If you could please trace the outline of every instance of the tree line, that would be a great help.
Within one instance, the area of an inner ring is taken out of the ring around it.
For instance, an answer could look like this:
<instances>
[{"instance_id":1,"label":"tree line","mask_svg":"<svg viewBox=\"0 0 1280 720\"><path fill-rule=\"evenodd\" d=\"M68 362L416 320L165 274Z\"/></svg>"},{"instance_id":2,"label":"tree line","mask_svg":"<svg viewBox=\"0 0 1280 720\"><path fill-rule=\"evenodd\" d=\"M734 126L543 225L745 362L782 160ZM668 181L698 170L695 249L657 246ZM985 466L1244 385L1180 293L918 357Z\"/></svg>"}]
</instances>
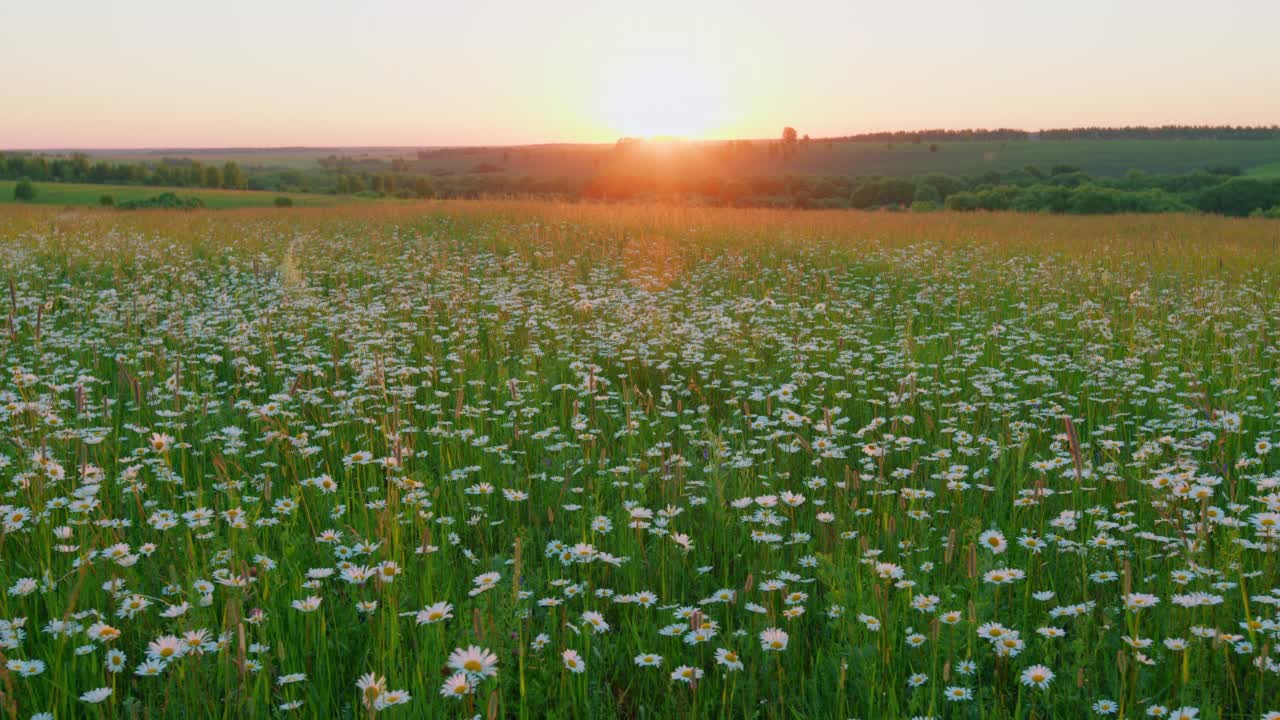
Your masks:
<instances>
[{"instance_id":1,"label":"tree line","mask_svg":"<svg viewBox=\"0 0 1280 720\"><path fill-rule=\"evenodd\" d=\"M1028 140L1031 135L1030 131L1008 128L996 128L994 129L930 129L913 131L870 132L849 135L819 138L823 142L911 143L932 142Z\"/></svg>"},{"instance_id":2,"label":"tree line","mask_svg":"<svg viewBox=\"0 0 1280 720\"><path fill-rule=\"evenodd\" d=\"M1280 139L1280 125L1257 126L1169 125L1145 126L1056 128L1037 131L1008 128L982 129L931 129L912 131L873 132L817 139L823 142L910 143L933 142L982 141L1075 140L1121 140L1269 140Z\"/></svg>"},{"instance_id":3,"label":"tree line","mask_svg":"<svg viewBox=\"0 0 1280 720\"><path fill-rule=\"evenodd\" d=\"M220 164L204 164L194 159L182 158L164 158L155 163L93 161L82 152L63 156L53 156L36 153L10 153L0 153L0 179L16 180L25 178L35 182L54 182L232 189L245 189L249 187L249 176L234 160Z\"/></svg>"},{"instance_id":4,"label":"tree line","mask_svg":"<svg viewBox=\"0 0 1280 720\"><path fill-rule=\"evenodd\" d=\"M1233 126L1165 125L1153 127L1143 126L1119 127L1088 127L1051 129L1041 130L1038 134L1039 139L1054 140L1271 140L1280 138L1280 126Z\"/></svg>"},{"instance_id":5,"label":"tree line","mask_svg":"<svg viewBox=\"0 0 1280 720\"><path fill-rule=\"evenodd\" d=\"M1260 214L1280 215L1280 179L1247 178L1236 168L1215 168L1180 174L1155 174L1133 171L1120 178L1091 176L1071 166L1061 165L1046 169L1031 167L1008 172L987 172L973 177L931 173L910 177L844 177L766 176L725 180L717 177L683 178L661 181L640 176L595 177L582 188L581 197L600 200L624 200L642 198L693 198L712 205L844 209L878 209L900 211L1012 211L1075 214L1198 212L1237 216Z\"/></svg>"},{"instance_id":6,"label":"tree line","mask_svg":"<svg viewBox=\"0 0 1280 720\"><path fill-rule=\"evenodd\" d=\"M1133 170L1121 177L1092 176L1068 164L965 176L931 173L911 177L767 175L725 177L693 171L670 174L639 171L611 171L576 177L536 177L482 172L437 176L415 174L404 164L392 166L384 161L328 162L315 171L266 171L248 176L233 162L205 165L193 160L172 160L154 164L90 162L83 154L54 158L28 154L0 155L0 178L50 182L107 182L185 187L246 187L266 190L339 193L369 197L430 198L469 198L505 196L597 201L659 200L731 207L768 207L889 210L894 211L1012 211L1079 214L1197 212L1236 216L1257 215L1280 216L1280 179L1245 177L1238 167L1211 167L1183 174L1152 174ZM29 200L34 188L29 181L14 191L16 199ZM789 147L805 142L793 132L785 133L779 147Z\"/></svg>"}]
</instances>

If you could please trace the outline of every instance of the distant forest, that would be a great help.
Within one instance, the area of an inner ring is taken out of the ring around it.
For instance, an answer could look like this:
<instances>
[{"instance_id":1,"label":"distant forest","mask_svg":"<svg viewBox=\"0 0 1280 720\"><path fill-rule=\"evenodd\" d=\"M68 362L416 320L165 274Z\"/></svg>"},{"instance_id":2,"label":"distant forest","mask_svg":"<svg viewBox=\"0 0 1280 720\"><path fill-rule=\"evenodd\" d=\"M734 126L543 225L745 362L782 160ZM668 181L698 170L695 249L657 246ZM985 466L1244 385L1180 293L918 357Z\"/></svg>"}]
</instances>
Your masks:
<instances>
[{"instance_id":1,"label":"distant forest","mask_svg":"<svg viewBox=\"0 0 1280 720\"><path fill-rule=\"evenodd\" d=\"M965 141L1044 140L1280 140L1280 125L1264 126L1218 126L1166 125L1153 127L1147 126L1063 128L1034 131L1007 128L987 129L940 129L867 133L818 139L818 141L857 142L950 142Z\"/></svg>"},{"instance_id":2,"label":"distant forest","mask_svg":"<svg viewBox=\"0 0 1280 720\"><path fill-rule=\"evenodd\" d=\"M933 211L1003 210L1084 214L1186 212L1280 217L1280 176L1246 174L1240 162L1274 164L1271 154L1280 157L1280 127L1165 126L1046 130L1035 133L1013 129L912 131L812 139L787 127L778 140L675 143L624 138L614 145L447 148L416 151L393 157L318 155L306 166L290 167L170 158L113 162L79 153L56 155L28 152L0 153L0 179L50 182L239 189L405 198L514 196L596 201L658 200L722 206ZM1072 140L1119 141L1116 148L1157 147L1140 158L1151 167L1177 171L1116 170L1110 173L1089 172L1071 159L1096 157L1098 144L1081 143L1078 153ZM1222 160L1189 166L1161 164L1163 154L1184 140L1204 158ZM981 159L957 163L963 150L973 157L1010 153L1018 147L1027 164L984 169ZM891 173L868 172L870 153L841 148L861 148L906 162ZM1258 145L1227 142L1220 146L1212 141L1274 141ZM1165 141L1165 145L1143 145L1146 140ZM930 171L941 165L952 172Z\"/></svg>"}]
</instances>

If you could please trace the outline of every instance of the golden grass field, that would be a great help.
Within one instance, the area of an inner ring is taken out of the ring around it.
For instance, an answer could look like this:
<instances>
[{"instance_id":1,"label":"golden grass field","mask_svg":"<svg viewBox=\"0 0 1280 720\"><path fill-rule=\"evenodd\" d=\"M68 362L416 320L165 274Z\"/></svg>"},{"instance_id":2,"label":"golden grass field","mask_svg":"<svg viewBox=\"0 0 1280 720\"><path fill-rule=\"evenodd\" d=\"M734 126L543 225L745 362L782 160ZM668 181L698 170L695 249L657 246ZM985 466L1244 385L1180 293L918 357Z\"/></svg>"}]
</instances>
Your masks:
<instances>
[{"instance_id":1,"label":"golden grass field","mask_svg":"<svg viewBox=\"0 0 1280 720\"><path fill-rule=\"evenodd\" d=\"M426 200L377 203L357 202L321 208L238 208L198 211L139 210L123 215L115 211L14 205L0 206L0 217L11 230L51 223L55 226L133 227L145 230L216 235L233 229L238 221L282 221L287 224L314 228L333 221L395 223L429 215L448 215L467 218L528 219L623 232L650 232L671 240L690 236L733 243L803 243L815 240L892 245L937 242L1015 253L1029 251L1086 255L1103 262L1127 263L1208 271L1214 266L1241 268L1274 263L1280 255L1280 222L1270 219L1171 214L1102 216L1033 215L1017 213L909 213L766 209L724 209L672 204L605 204L512 200Z\"/></svg>"}]
</instances>

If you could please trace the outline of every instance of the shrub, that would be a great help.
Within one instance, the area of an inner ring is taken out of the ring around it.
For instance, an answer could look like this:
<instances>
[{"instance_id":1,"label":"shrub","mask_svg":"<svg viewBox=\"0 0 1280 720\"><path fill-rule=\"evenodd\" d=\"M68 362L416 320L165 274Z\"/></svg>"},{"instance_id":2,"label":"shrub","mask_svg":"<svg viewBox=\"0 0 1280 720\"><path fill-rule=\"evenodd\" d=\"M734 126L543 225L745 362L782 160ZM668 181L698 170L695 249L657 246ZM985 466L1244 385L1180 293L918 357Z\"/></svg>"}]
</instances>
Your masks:
<instances>
[{"instance_id":1,"label":"shrub","mask_svg":"<svg viewBox=\"0 0 1280 720\"><path fill-rule=\"evenodd\" d=\"M291 198L284 196L278 196L273 201L275 207L282 208L292 207L295 204Z\"/></svg>"},{"instance_id":2,"label":"shrub","mask_svg":"<svg viewBox=\"0 0 1280 720\"><path fill-rule=\"evenodd\" d=\"M977 194L969 191L962 191L948 196L945 202L946 209L954 211L974 211L979 209L979 199Z\"/></svg>"},{"instance_id":3,"label":"shrub","mask_svg":"<svg viewBox=\"0 0 1280 720\"><path fill-rule=\"evenodd\" d=\"M878 206L907 206L913 201L916 190L916 184L908 179L896 178L875 179L866 183L853 192L850 198L850 205L856 208L868 208Z\"/></svg>"},{"instance_id":4,"label":"shrub","mask_svg":"<svg viewBox=\"0 0 1280 720\"><path fill-rule=\"evenodd\" d=\"M99 204L104 207L110 207L114 206L115 202L113 196L109 194L104 194L99 197Z\"/></svg>"},{"instance_id":5,"label":"shrub","mask_svg":"<svg viewBox=\"0 0 1280 720\"><path fill-rule=\"evenodd\" d=\"M1068 208L1071 213L1080 214L1105 214L1118 212L1120 208L1117 198L1118 191L1090 185L1086 185L1076 189L1072 194Z\"/></svg>"},{"instance_id":6,"label":"shrub","mask_svg":"<svg viewBox=\"0 0 1280 720\"><path fill-rule=\"evenodd\" d=\"M182 197L170 192L165 192L150 198L121 203L118 207L122 209L194 209L204 207L204 203L197 197L193 196Z\"/></svg>"},{"instance_id":7,"label":"shrub","mask_svg":"<svg viewBox=\"0 0 1280 720\"><path fill-rule=\"evenodd\" d=\"M27 178L23 178L15 185L14 192L14 199L20 202L31 202L35 199L37 192L33 183Z\"/></svg>"},{"instance_id":8,"label":"shrub","mask_svg":"<svg viewBox=\"0 0 1280 720\"><path fill-rule=\"evenodd\" d=\"M918 182L914 191L914 197L913 210L916 203L925 203L940 204L943 199L937 188L932 185Z\"/></svg>"}]
</instances>

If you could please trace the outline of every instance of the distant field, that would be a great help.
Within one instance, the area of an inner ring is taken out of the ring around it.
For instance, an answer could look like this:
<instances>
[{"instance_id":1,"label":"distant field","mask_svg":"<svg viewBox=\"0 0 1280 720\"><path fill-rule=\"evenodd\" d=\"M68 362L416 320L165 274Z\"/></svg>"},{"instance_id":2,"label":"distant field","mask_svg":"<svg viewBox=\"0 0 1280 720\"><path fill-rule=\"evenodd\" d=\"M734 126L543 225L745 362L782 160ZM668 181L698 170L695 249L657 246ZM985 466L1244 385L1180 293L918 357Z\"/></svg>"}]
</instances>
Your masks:
<instances>
[{"instance_id":1,"label":"distant field","mask_svg":"<svg viewBox=\"0 0 1280 720\"><path fill-rule=\"evenodd\" d=\"M1084 140L1060 141L960 142L930 144L830 143L814 141L789 158L771 156L762 149L729 157L709 157L704 160L710 171L724 177L770 175L909 176L935 172L957 175L976 175L989 171L1009 171L1031 166L1046 169L1059 164L1072 165L1093 176L1120 176L1133 169L1162 174L1184 173L1212 166L1237 166L1244 170L1264 165L1280 171L1280 141L1166 141ZM423 169L465 173L483 162L500 167L508 174L552 177L595 174L607 159L605 151L587 152L571 147L557 147L435 154L418 166Z\"/></svg>"},{"instance_id":2,"label":"distant field","mask_svg":"<svg viewBox=\"0 0 1280 720\"><path fill-rule=\"evenodd\" d=\"M929 144L898 144L891 148L883 144L855 143L815 148L797 159L806 169L821 174L835 168L851 168L855 174L911 175L930 172L941 172L960 175L980 173L988 170L1007 171L1030 165L1043 168L1058 164L1074 165L1090 175L1115 176L1136 169L1152 173L1172 174L1187 172L1215 165L1232 165L1246 169L1257 165L1280 162L1280 141L1206 141L1080 140L1073 141L973 142L940 143L936 152L931 152Z\"/></svg>"},{"instance_id":3,"label":"distant field","mask_svg":"<svg viewBox=\"0 0 1280 720\"><path fill-rule=\"evenodd\" d=\"M1260 167L1280 175L1280 141L1220 140L1185 141L1169 140L980 141L936 143L936 151L929 144L814 141L789 158L771 156L766 150L766 141L756 141L753 150L729 157L715 151L719 143L689 143L684 148L707 151L698 160L700 166L724 177L769 175L906 176L935 172L957 175L976 175L990 170L1009 171L1030 165L1042 168L1060 164L1074 165L1090 175L1118 176L1132 169L1161 174L1183 173L1211 166L1237 166L1247 171ZM358 162L399 158L409 160L413 172L440 175L468 174L484 164L493 172L519 177L550 178L591 176L608 165L613 154L612 144L563 144L507 147L431 150L419 161L416 148L395 147L234 149L191 151L105 151L92 156L115 161L157 161L162 157L190 157L209 164L233 160L246 166L309 170L317 167L317 160L331 155L348 156Z\"/></svg>"},{"instance_id":4,"label":"distant field","mask_svg":"<svg viewBox=\"0 0 1280 720\"><path fill-rule=\"evenodd\" d=\"M171 188L139 186L56 183L36 183L37 196L34 202L38 204L61 205L87 205L98 206L102 195L111 195L117 204L128 201L148 199L164 192L171 192L183 196L195 196L200 198L206 207L213 209L272 206L276 197L285 196L291 198L297 206L329 206L339 203L339 198L326 195L189 188ZM13 203L15 181L0 181L0 203Z\"/></svg>"}]
</instances>

